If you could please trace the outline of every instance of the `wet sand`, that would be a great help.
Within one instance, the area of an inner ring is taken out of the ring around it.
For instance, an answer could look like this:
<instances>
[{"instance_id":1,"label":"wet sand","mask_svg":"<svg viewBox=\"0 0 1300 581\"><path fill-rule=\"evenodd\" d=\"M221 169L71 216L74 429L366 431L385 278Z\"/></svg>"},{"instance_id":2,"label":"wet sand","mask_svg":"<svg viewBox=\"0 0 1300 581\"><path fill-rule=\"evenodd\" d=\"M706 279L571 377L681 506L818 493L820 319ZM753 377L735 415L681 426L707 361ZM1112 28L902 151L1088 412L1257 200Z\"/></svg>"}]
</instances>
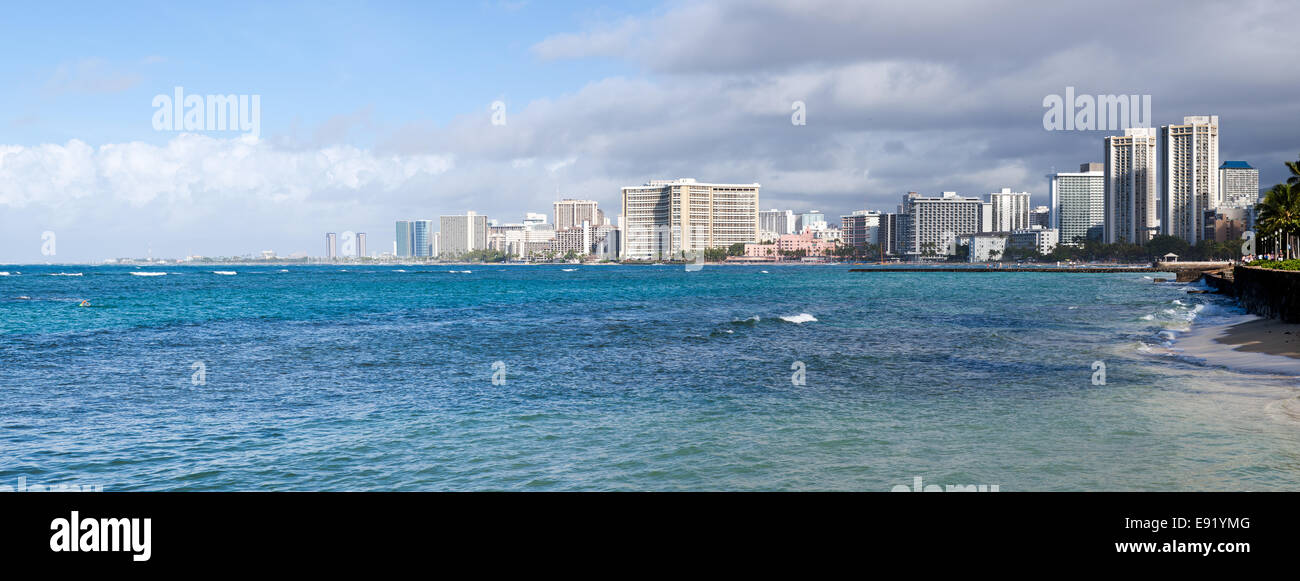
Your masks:
<instances>
[{"instance_id":1,"label":"wet sand","mask_svg":"<svg viewBox=\"0 0 1300 581\"><path fill-rule=\"evenodd\" d=\"M1279 321L1251 316L1249 320L1231 324L1204 327L1179 339L1176 346L1185 355L1201 359L1210 364L1251 371L1300 376L1300 325L1283 323Z\"/></svg>"}]
</instances>

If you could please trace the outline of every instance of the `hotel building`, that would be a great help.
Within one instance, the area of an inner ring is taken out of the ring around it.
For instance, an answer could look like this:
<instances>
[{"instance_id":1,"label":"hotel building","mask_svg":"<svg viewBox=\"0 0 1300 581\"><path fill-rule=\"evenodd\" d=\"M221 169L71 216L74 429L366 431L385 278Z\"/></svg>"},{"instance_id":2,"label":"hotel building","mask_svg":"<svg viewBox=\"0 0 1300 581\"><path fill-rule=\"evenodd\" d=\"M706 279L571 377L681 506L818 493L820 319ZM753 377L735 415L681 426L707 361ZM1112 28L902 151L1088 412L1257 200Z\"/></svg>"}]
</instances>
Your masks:
<instances>
[{"instance_id":1,"label":"hotel building","mask_svg":"<svg viewBox=\"0 0 1300 581\"><path fill-rule=\"evenodd\" d=\"M1259 200L1259 171L1244 161L1224 161L1219 167L1219 188L1223 202L1223 206L1234 208L1248 208L1257 204Z\"/></svg>"},{"instance_id":2,"label":"hotel building","mask_svg":"<svg viewBox=\"0 0 1300 581\"><path fill-rule=\"evenodd\" d=\"M727 184L701 183L687 177L674 180L653 180L642 186L630 186L621 188L625 239L621 249L623 259L644 260L679 258L685 253L729 246L736 243L758 243L759 227L758 209L760 184Z\"/></svg>"},{"instance_id":3,"label":"hotel building","mask_svg":"<svg viewBox=\"0 0 1300 581\"><path fill-rule=\"evenodd\" d=\"M604 214L598 209L596 201L584 200L566 199L554 202L554 225L557 232L581 226L585 222L597 227L604 224Z\"/></svg>"},{"instance_id":4,"label":"hotel building","mask_svg":"<svg viewBox=\"0 0 1300 581\"><path fill-rule=\"evenodd\" d=\"M1105 160L1104 165L1105 200L1104 241L1108 243L1123 242L1145 244L1161 228L1157 213L1157 177L1156 167L1158 151L1156 130L1152 128L1126 128L1124 136L1107 136L1104 141Z\"/></svg>"},{"instance_id":5,"label":"hotel building","mask_svg":"<svg viewBox=\"0 0 1300 581\"><path fill-rule=\"evenodd\" d=\"M917 192L910 192L905 196L902 208L904 212L901 253L915 259L924 256L937 256L948 255L955 251L956 237L985 231L986 204L980 198L959 196L956 192L944 192L942 197L934 198L921 197Z\"/></svg>"},{"instance_id":6,"label":"hotel building","mask_svg":"<svg viewBox=\"0 0 1300 581\"><path fill-rule=\"evenodd\" d=\"M1160 164L1160 178L1161 232L1181 238L1194 245L1204 237L1206 211L1218 208L1222 201L1219 188L1219 176L1215 173L1219 166L1219 133L1218 116L1184 116L1183 124L1161 126Z\"/></svg>"},{"instance_id":7,"label":"hotel building","mask_svg":"<svg viewBox=\"0 0 1300 581\"><path fill-rule=\"evenodd\" d=\"M1078 245L1088 240L1102 240L1104 236L1106 213L1106 176L1103 163L1083 163L1078 172L1061 172L1050 175L1050 227L1059 230L1060 244Z\"/></svg>"},{"instance_id":8,"label":"hotel building","mask_svg":"<svg viewBox=\"0 0 1300 581\"><path fill-rule=\"evenodd\" d=\"M488 221L486 216L471 211L464 215L448 215L440 216L439 256L457 257L472 251L488 249Z\"/></svg>"}]
</instances>

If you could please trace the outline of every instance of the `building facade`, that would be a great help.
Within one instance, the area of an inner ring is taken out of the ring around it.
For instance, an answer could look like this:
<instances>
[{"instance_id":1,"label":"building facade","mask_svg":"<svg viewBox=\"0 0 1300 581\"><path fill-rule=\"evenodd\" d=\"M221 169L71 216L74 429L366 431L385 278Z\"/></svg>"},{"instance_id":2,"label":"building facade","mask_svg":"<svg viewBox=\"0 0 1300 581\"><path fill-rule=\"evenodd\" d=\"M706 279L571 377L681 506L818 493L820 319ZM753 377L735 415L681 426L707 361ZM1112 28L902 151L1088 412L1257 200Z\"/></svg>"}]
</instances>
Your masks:
<instances>
[{"instance_id":1,"label":"building facade","mask_svg":"<svg viewBox=\"0 0 1300 581\"><path fill-rule=\"evenodd\" d=\"M564 199L554 202L554 225L557 232L581 226L585 222L595 226L603 224L603 215L598 208L597 201L585 200Z\"/></svg>"},{"instance_id":2,"label":"building facade","mask_svg":"<svg viewBox=\"0 0 1300 581\"><path fill-rule=\"evenodd\" d=\"M471 211L464 215L448 215L440 216L439 256L456 257L472 251L488 249L488 221L486 216Z\"/></svg>"},{"instance_id":3,"label":"building facade","mask_svg":"<svg viewBox=\"0 0 1300 581\"><path fill-rule=\"evenodd\" d=\"M325 257L330 260L333 260L337 258L337 234L333 232L325 234L326 242Z\"/></svg>"},{"instance_id":4,"label":"building facade","mask_svg":"<svg viewBox=\"0 0 1300 581\"><path fill-rule=\"evenodd\" d=\"M767 240L774 240L781 235L794 233L797 220L792 210L773 210L759 211L759 222L760 238Z\"/></svg>"},{"instance_id":5,"label":"building facade","mask_svg":"<svg viewBox=\"0 0 1300 581\"><path fill-rule=\"evenodd\" d=\"M906 214L903 226L901 254L914 258L950 255L956 251L957 237L984 231L986 210L985 203L978 198L960 196L955 192L944 192L942 197L932 198L922 197L915 192L910 192L904 197L903 209Z\"/></svg>"},{"instance_id":6,"label":"building facade","mask_svg":"<svg viewBox=\"0 0 1300 581\"><path fill-rule=\"evenodd\" d=\"M414 257L435 257L433 240L434 232L432 220L414 220L412 223L412 251Z\"/></svg>"},{"instance_id":7,"label":"building facade","mask_svg":"<svg viewBox=\"0 0 1300 581\"><path fill-rule=\"evenodd\" d=\"M988 231L994 231L1003 232L1030 227L1030 194L1026 192L1012 192L1010 188L1002 188L1000 192L990 193L991 215L992 224Z\"/></svg>"},{"instance_id":8,"label":"building facade","mask_svg":"<svg viewBox=\"0 0 1300 581\"><path fill-rule=\"evenodd\" d=\"M854 211L851 215L841 216L841 223L842 242L862 250L869 244L878 244L882 216L880 212L865 210Z\"/></svg>"},{"instance_id":9,"label":"building facade","mask_svg":"<svg viewBox=\"0 0 1300 581\"><path fill-rule=\"evenodd\" d=\"M400 220L396 222L395 243L395 255L400 258L413 257L414 239L414 230L412 221L406 220Z\"/></svg>"},{"instance_id":10,"label":"building facade","mask_svg":"<svg viewBox=\"0 0 1300 581\"><path fill-rule=\"evenodd\" d=\"M1157 133L1155 128L1126 128L1124 136L1109 136L1105 138L1105 159L1104 163L1105 201L1104 240L1107 244L1120 242L1144 244L1161 229L1157 206Z\"/></svg>"},{"instance_id":11,"label":"building facade","mask_svg":"<svg viewBox=\"0 0 1300 581\"><path fill-rule=\"evenodd\" d=\"M1194 245L1204 237L1206 212L1218 208L1222 201L1219 189L1219 135L1218 116L1184 116L1183 124L1162 126L1160 130L1162 141L1160 151L1160 193L1162 233L1181 238Z\"/></svg>"},{"instance_id":12,"label":"building facade","mask_svg":"<svg viewBox=\"0 0 1300 581\"><path fill-rule=\"evenodd\" d=\"M1013 230L1009 238L1009 244L1011 248L1031 249L1041 254L1046 255L1052 253L1059 244L1059 231L1055 229L1033 228Z\"/></svg>"},{"instance_id":13,"label":"building facade","mask_svg":"<svg viewBox=\"0 0 1300 581\"><path fill-rule=\"evenodd\" d=\"M1219 186L1224 206L1232 208L1248 208L1257 204L1259 200L1259 172L1245 161L1224 161L1219 167Z\"/></svg>"},{"instance_id":14,"label":"building facade","mask_svg":"<svg viewBox=\"0 0 1300 581\"><path fill-rule=\"evenodd\" d=\"M759 184L729 184L701 183L687 177L674 180L653 180L642 186L622 187L622 215L625 226L621 257L633 260L658 260L681 257L686 253L700 252L709 248L727 247L736 243L757 243L759 234Z\"/></svg>"},{"instance_id":15,"label":"building facade","mask_svg":"<svg viewBox=\"0 0 1300 581\"><path fill-rule=\"evenodd\" d=\"M1059 230L1060 244L1079 245L1088 240L1104 240L1106 215L1106 177L1103 163L1081 163L1079 172L1062 172L1050 175L1050 227Z\"/></svg>"}]
</instances>

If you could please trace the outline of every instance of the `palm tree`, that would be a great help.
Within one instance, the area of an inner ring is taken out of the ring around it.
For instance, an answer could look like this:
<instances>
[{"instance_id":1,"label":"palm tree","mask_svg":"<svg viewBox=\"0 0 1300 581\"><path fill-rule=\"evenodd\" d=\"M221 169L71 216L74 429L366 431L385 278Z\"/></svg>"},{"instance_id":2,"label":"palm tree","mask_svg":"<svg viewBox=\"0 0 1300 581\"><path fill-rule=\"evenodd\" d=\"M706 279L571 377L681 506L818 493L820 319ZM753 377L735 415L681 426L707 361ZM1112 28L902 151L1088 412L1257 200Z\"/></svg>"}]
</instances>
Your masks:
<instances>
[{"instance_id":1,"label":"palm tree","mask_svg":"<svg viewBox=\"0 0 1300 581\"><path fill-rule=\"evenodd\" d=\"M1291 258L1295 252L1291 243L1292 237L1300 233L1300 183L1288 184L1276 184L1258 205L1259 228L1265 234L1270 235L1276 240L1281 240L1277 249L1285 253L1285 258ZM1292 162L1288 162L1288 167L1292 166Z\"/></svg>"},{"instance_id":2,"label":"palm tree","mask_svg":"<svg viewBox=\"0 0 1300 581\"><path fill-rule=\"evenodd\" d=\"M1284 162L1291 174L1287 181L1288 184L1300 184L1300 160L1295 161Z\"/></svg>"}]
</instances>

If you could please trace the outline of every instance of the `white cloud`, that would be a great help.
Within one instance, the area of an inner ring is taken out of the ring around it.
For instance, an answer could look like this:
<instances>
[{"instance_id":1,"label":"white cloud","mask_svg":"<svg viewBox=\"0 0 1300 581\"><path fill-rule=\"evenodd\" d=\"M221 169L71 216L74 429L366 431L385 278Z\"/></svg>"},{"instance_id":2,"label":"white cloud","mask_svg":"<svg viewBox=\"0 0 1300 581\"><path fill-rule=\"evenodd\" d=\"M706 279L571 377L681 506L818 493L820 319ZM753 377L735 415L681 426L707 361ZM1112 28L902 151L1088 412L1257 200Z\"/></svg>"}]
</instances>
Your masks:
<instances>
[{"instance_id":1,"label":"white cloud","mask_svg":"<svg viewBox=\"0 0 1300 581\"><path fill-rule=\"evenodd\" d=\"M139 142L108 144L95 148L75 139L64 145L0 146L0 205L19 207L33 205L55 207L92 197L99 204L115 203L139 206L155 202L180 203L199 195L228 199L248 198L286 202L303 202L319 191L393 191L420 175L440 175L455 166L451 156L430 155L382 156L351 146L334 146L308 151L284 151L251 137L220 139L198 134L180 134L161 146Z\"/></svg>"}]
</instances>

